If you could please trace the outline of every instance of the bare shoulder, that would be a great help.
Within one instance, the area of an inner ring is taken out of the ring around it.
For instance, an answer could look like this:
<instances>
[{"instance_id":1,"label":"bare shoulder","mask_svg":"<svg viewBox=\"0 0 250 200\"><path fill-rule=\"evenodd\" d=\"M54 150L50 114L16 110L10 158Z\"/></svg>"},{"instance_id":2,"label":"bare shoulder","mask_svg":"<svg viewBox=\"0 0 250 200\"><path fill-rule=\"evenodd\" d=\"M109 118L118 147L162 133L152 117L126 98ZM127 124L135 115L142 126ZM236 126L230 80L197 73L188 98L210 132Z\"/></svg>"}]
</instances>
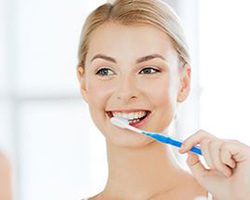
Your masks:
<instances>
[{"instance_id":1,"label":"bare shoulder","mask_svg":"<svg viewBox=\"0 0 250 200\"><path fill-rule=\"evenodd\" d=\"M102 192L90 198L87 199L89 200L100 200L101 199L100 195L101 197Z\"/></svg>"},{"instance_id":2,"label":"bare shoulder","mask_svg":"<svg viewBox=\"0 0 250 200\"><path fill-rule=\"evenodd\" d=\"M1 152L0 154L0 187L0 199L3 200L10 200L11 198L11 174L10 165L8 160Z\"/></svg>"},{"instance_id":3,"label":"bare shoulder","mask_svg":"<svg viewBox=\"0 0 250 200\"><path fill-rule=\"evenodd\" d=\"M3 167L9 166L9 162L5 155L4 154L0 152L0 161L1 165L0 166Z\"/></svg>"},{"instance_id":4,"label":"bare shoulder","mask_svg":"<svg viewBox=\"0 0 250 200\"><path fill-rule=\"evenodd\" d=\"M10 173L10 165L9 161L6 156L2 153L0 151L0 173L2 178L5 173L5 175L9 173Z\"/></svg>"}]
</instances>

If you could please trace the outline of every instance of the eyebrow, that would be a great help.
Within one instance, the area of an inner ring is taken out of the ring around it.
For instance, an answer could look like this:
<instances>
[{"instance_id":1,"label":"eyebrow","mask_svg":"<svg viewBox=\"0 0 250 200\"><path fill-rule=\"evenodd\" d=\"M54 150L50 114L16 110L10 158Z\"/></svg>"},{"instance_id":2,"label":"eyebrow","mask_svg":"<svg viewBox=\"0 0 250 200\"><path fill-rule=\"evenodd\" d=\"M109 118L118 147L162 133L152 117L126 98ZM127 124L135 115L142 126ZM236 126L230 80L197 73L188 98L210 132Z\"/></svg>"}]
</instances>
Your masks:
<instances>
[{"instance_id":1,"label":"eyebrow","mask_svg":"<svg viewBox=\"0 0 250 200\"><path fill-rule=\"evenodd\" d=\"M150 60L157 58L159 58L165 61L167 60L161 55L159 54L151 54L153 55L148 55L137 59L136 62L137 64L140 63Z\"/></svg>"},{"instance_id":2,"label":"eyebrow","mask_svg":"<svg viewBox=\"0 0 250 200\"><path fill-rule=\"evenodd\" d=\"M144 56L140 58L139 57L136 61L136 65L137 64L151 60L157 58L159 58L165 61L167 60L161 55L159 54L152 54L150 55ZM94 60L100 58L98 59L103 59L107 61L114 62L112 63L117 63L117 62L114 58L107 56L103 54L98 54L94 56L91 60L92 63Z\"/></svg>"},{"instance_id":3,"label":"eyebrow","mask_svg":"<svg viewBox=\"0 0 250 200\"><path fill-rule=\"evenodd\" d=\"M111 57L101 54L98 54L94 56L91 60L92 63L94 60L99 58L102 59L115 63L117 63L115 59Z\"/></svg>"}]
</instances>

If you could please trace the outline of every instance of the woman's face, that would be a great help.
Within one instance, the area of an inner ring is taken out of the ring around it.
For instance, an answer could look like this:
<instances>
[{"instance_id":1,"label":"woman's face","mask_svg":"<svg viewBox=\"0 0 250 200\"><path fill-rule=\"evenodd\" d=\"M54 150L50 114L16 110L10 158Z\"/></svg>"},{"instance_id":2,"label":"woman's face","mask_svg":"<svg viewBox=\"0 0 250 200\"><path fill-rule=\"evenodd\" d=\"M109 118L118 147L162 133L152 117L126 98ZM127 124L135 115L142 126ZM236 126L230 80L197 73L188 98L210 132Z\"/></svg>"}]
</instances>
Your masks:
<instances>
[{"instance_id":1,"label":"woman's face","mask_svg":"<svg viewBox=\"0 0 250 200\"><path fill-rule=\"evenodd\" d=\"M82 68L78 68L78 78L80 82L82 95L88 104L91 115L95 124L104 135L108 141L117 145L131 147L142 146L152 142L151 139L133 132L123 129L118 128L111 124L110 119L113 116L121 116L130 120L131 124L135 127L149 131L162 132L169 126L173 118L175 111L177 102L183 101L186 97L189 90L190 70L189 66L181 69L177 54L169 38L165 33L150 25L132 26L127 26L109 22L97 28L91 36L83 74Z\"/></svg>"}]
</instances>

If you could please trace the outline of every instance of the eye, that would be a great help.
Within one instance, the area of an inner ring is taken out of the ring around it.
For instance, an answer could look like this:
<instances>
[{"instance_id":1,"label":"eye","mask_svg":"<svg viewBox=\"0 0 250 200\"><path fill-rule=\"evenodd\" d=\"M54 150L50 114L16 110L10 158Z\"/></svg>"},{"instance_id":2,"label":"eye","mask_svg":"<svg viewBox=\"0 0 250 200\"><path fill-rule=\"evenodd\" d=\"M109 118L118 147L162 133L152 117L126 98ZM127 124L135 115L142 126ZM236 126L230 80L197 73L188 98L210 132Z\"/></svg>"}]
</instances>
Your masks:
<instances>
[{"instance_id":1,"label":"eye","mask_svg":"<svg viewBox=\"0 0 250 200\"><path fill-rule=\"evenodd\" d=\"M97 75L102 76L107 76L114 75L114 73L111 69L107 68L103 68L99 69L96 73Z\"/></svg>"},{"instance_id":2,"label":"eye","mask_svg":"<svg viewBox=\"0 0 250 200\"><path fill-rule=\"evenodd\" d=\"M161 71L152 67L146 67L144 68L140 71L140 74L154 74L159 72Z\"/></svg>"}]
</instances>

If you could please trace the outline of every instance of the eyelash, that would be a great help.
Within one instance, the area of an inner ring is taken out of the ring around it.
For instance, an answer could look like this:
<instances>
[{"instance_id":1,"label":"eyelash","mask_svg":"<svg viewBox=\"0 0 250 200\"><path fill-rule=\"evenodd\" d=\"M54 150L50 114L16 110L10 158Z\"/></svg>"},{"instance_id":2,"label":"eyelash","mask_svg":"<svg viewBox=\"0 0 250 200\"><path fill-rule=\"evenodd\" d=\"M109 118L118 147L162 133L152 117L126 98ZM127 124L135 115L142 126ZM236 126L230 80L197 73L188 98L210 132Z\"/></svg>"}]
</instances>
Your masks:
<instances>
[{"instance_id":1,"label":"eyelash","mask_svg":"<svg viewBox=\"0 0 250 200\"><path fill-rule=\"evenodd\" d=\"M142 69L139 73L140 74L146 74L148 75L158 73L161 71L158 69L156 69L152 67L146 67ZM114 75L114 72L109 68L105 68L107 67L99 69L96 73L96 75L103 76L110 76L106 73L107 74L102 74L100 73L104 72L105 69L107 73L107 69L108 71L112 71L113 74L111 75ZM151 72L152 72L153 69L154 71L155 72L151 73L145 73L145 70L151 70ZM140 73L143 72L144 71L144 73Z\"/></svg>"},{"instance_id":2,"label":"eyelash","mask_svg":"<svg viewBox=\"0 0 250 200\"><path fill-rule=\"evenodd\" d=\"M97 75L102 76L108 76L106 75L101 74L101 72L104 72L104 70L108 70L113 72L114 75L114 73L111 69L107 68L103 68L99 69L96 73Z\"/></svg>"},{"instance_id":3,"label":"eyelash","mask_svg":"<svg viewBox=\"0 0 250 200\"><path fill-rule=\"evenodd\" d=\"M140 74L153 74L161 72L159 71L161 70L151 67L146 67L144 68L140 71ZM152 73L141 73L141 72L145 70L154 70L154 72Z\"/></svg>"}]
</instances>

